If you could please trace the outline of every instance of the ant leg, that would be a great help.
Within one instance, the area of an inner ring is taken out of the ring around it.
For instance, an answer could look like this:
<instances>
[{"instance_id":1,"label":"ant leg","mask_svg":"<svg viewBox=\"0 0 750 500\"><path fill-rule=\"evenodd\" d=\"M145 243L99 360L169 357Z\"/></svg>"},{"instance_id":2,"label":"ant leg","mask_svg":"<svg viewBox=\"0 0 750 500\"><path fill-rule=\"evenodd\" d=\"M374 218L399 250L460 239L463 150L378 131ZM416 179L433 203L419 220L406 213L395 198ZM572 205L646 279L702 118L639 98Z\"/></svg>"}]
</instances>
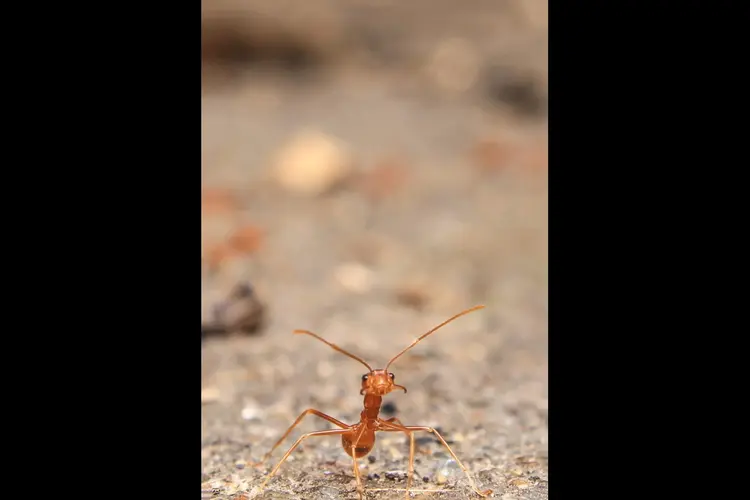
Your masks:
<instances>
[{"instance_id":1,"label":"ant leg","mask_svg":"<svg viewBox=\"0 0 750 500\"><path fill-rule=\"evenodd\" d=\"M395 417L392 417L385 420L380 419L378 420L382 423L395 424L400 425L403 427L404 425L399 419Z\"/></svg>"},{"instance_id":2,"label":"ant leg","mask_svg":"<svg viewBox=\"0 0 750 500\"><path fill-rule=\"evenodd\" d=\"M359 497L359 500L363 500L365 498L364 493L364 488L361 482L361 476L356 458L353 458L353 467L355 475L357 482L357 489Z\"/></svg>"},{"instance_id":3,"label":"ant leg","mask_svg":"<svg viewBox=\"0 0 750 500\"><path fill-rule=\"evenodd\" d=\"M317 436L321 436L340 435L349 431L346 429L328 429L330 430L325 430L308 433L301 436L285 454L280 461L269 474L260 486L259 488L261 492L269 480L273 477L280 467L287 459L289 456L297 447L302 441L310 437Z\"/></svg>"},{"instance_id":4,"label":"ant leg","mask_svg":"<svg viewBox=\"0 0 750 500\"><path fill-rule=\"evenodd\" d=\"M493 491L489 489L481 492L477 487L472 477L469 472L437 430L433 428L424 426L400 426L393 423L387 424L394 429L410 431L423 431L433 433L446 448L452 457L460 467L468 478L473 490L479 495L483 497L489 496Z\"/></svg>"},{"instance_id":5,"label":"ant leg","mask_svg":"<svg viewBox=\"0 0 750 500\"><path fill-rule=\"evenodd\" d=\"M386 420L379 420L379 423L383 426L383 430L387 432L405 432L409 437L410 443L409 466L407 476L407 481L405 498L409 498L409 492L414 474L414 466L415 444L414 432L404 430L403 424L397 418L393 417Z\"/></svg>"},{"instance_id":6,"label":"ant leg","mask_svg":"<svg viewBox=\"0 0 750 500\"><path fill-rule=\"evenodd\" d=\"M258 462L251 464L253 466L257 466L261 465L270 457L273 452L288 436L297 425L301 422L303 418L309 414L312 414L330 422L343 429L348 429L350 426L341 422L336 419L317 410L313 409L308 409L303 412L300 415L296 420L289 428L283 436L282 436L265 456Z\"/></svg>"},{"instance_id":7,"label":"ant leg","mask_svg":"<svg viewBox=\"0 0 750 500\"><path fill-rule=\"evenodd\" d=\"M357 489L360 500L364 500L364 488L362 484L360 471L359 470L356 454L356 447L359 441L364 433L366 429L366 425L362 425L360 430L357 435L352 444L351 454L353 461L353 467L357 484Z\"/></svg>"}]
</instances>

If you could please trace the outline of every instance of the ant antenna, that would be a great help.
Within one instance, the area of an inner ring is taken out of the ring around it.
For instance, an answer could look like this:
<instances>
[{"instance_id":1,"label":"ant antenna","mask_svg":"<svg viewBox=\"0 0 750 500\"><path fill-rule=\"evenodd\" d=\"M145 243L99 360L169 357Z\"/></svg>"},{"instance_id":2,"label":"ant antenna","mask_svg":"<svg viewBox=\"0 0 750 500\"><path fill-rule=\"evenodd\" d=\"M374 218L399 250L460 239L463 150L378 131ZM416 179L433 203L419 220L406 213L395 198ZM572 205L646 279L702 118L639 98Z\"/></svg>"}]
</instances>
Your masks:
<instances>
[{"instance_id":1,"label":"ant antenna","mask_svg":"<svg viewBox=\"0 0 750 500\"><path fill-rule=\"evenodd\" d=\"M427 332L419 337L407 347L391 359L386 366L385 371L387 371L390 365L398 358L407 351L413 347L422 340L442 327L456 319L464 315L477 310L481 309L485 307L484 305L478 305L473 307L455 315L432 329Z\"/></svg>"},{"instance_id":2,"label":"ant antenna","mask_svg":"<svg viewBox=\"0 0 750 500\"><path fill-rule=\"evenodd\" d=\"M294 330L293 334L306 334L312 336L317 339L333 348L335 350L349 357L358 361L367 367L370 372L374 371L366 362L357 356L352 354L348 352L336 345L327 341L321 337L314 333L306 330Z\"/></svg>"}]
</instances>

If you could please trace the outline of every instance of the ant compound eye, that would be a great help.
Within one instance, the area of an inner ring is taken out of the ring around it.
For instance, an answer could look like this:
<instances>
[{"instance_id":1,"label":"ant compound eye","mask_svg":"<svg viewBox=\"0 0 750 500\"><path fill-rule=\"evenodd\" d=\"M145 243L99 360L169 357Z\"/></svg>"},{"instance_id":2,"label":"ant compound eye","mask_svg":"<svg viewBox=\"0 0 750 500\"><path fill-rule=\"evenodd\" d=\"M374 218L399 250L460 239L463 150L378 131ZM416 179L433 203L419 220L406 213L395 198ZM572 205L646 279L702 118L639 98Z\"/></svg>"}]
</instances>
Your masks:
<instances>
[{"instance_id":1,"label":"ant compound eye","mask_svg":"<svg viewBox=\"0 0 750 500\"><path fill-rule=\"evenodd\" d=\"M362 381L364 382L368 380L369 376L366 374L362 376Z\"/></svg>"},{"instance_id":2,"label":"ant compound eye","mask_svg":"<svg viewBox=\"0 0 750 500\"><path fill-rule=\"evenodd\" d=\"M392 381L396 380L395 379L395 375L393 373L389 373L389 375Z\"/></svg>"}]
</instances>

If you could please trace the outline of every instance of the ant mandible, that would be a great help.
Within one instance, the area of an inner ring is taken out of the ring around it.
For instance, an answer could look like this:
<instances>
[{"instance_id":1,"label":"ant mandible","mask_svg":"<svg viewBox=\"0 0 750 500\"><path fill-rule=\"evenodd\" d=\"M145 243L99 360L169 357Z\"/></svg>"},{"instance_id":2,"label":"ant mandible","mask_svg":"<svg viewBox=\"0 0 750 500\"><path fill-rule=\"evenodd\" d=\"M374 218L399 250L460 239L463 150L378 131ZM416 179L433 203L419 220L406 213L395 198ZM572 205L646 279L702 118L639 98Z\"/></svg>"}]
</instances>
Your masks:
<instances>
[{"instance_id":1,"label":"ant mandible","mask_svg":"<svg viewBox=\"0 0 750 500\"><path fill-rule=\"evenodd\" d=\"M361 413L360 422L352 425L348 425L315 409L307 409L302 413L266 455L255 466L262 465L298 424L309 414L315 415L339 427L339 429L322 430L302 435L285 454L259 487L259 492L263 490L267 482L273 477L280 467L301 442L310 437L340 435L343 448L353 460L353 468L357 483L357 489L360 500L364 498L364 490L357 460L368 455L374 446L377 432L404 432L410 439L409 467L407 476L406 497L408 499L414 470L414 460L415 446L414 433L421 431L433 433L447 450L466 475L474 492L483 497L490 495L492 490L480 491L466 468L461 462L438 431L431 427L423 426L405 426L395 417L385 420L378 417L383 396L397 389L407 392L405 387L395 384L395 375L387 370L393 362L427 336L459 317L485 307L479 304L454 316L422 335L390 360L384 369L373 369L362 359L327 341L314 333L304 330L295 330L294 334L307 334L330 346L335 350L358 361L367 367L370 372L362 376L360 395L364 395L364 408Z\"/></svg>"}]
</instances>

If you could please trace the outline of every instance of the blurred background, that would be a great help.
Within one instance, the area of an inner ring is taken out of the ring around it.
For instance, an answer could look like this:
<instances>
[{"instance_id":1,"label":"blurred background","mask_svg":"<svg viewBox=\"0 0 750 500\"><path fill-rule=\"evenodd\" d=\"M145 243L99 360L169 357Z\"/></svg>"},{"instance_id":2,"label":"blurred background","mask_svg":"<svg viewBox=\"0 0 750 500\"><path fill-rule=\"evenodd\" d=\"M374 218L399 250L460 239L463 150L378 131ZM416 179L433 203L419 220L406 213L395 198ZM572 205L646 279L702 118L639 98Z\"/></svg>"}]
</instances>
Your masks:
<instances>
[{"instance_id":1,"label":"blurred background","mask_svg":"<svg viewBox=\"0 0 750 500\"><path fill-rule=\"evenodd\" d=\"M274 0L202 0L202 490L204 498L251 498L253 488L302 433L329 428L329 423L309 415L262 469L247 466L261 458L302 411L311 406L349 424L358 421L362 405L359 386L364 367L312 338L292 335L292 329L309 329L380 367L419 335L462 310L481 303L488 308L463 317L425 340L391 366L398 382L410 390L385 396L383 417L396 416L406 424L437 426L481 484L503 498L547 498L547 2L539 0ZM264 498L356 498L352 466L336 437L308 439L269 483ZM409 444L403 435L380 434L371 458L360 460L370 498L401 498ZM427 434L418 441L417 488L450 490L434 498L467 498L468 484L443 448Z\"/></svg>"}]
</instances>

